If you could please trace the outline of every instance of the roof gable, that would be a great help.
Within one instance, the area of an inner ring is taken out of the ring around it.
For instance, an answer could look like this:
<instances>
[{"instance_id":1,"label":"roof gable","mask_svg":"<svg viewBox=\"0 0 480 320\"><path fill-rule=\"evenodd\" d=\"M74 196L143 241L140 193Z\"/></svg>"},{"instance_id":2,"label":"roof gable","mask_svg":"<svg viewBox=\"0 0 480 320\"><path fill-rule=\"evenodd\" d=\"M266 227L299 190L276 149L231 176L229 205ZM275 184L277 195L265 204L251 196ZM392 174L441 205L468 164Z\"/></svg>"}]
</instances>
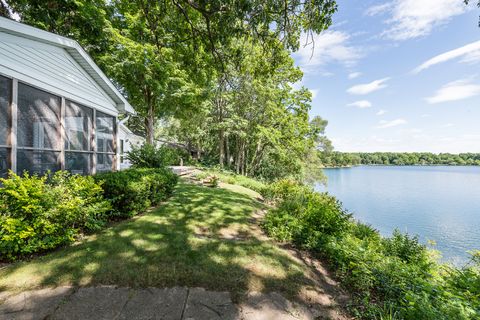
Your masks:
<instances>
[{"instance_id":1,"label":"roof gable","mask_svg":"<svg viewBox=\"0 0 480 320\"><path fill-rule=\"evenodd\" d=\"M76 41L4 18L0 18L0 54L2 58L0 65L24 73L31 70L42 77L38 81L43 81L61 90L68 92L74 92L84 98L88 98L92 103L100 106L105 104L114 105L119 112L135 113L133 109L128 102Z\"/></svg>"}]
</instances>

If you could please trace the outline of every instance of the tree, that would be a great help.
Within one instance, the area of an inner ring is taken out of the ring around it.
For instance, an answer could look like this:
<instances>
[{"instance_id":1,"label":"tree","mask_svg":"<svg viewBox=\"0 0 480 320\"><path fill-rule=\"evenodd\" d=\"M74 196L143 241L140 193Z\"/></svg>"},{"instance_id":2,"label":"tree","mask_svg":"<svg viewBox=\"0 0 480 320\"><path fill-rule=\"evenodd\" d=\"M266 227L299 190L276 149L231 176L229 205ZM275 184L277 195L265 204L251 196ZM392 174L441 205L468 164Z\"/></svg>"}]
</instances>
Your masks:
<instances>
[{"instance_id":1,"label":"tree","mask_svg":"<svg viewBox=\"0 0 480 320\"><path fill-rule=\"evenodd\" d=\"M176 0L159 1L137 0L132 1L120 0L113 1L97 0L76 1L72 0L2 0L2 14L9 15L7 6L20 15L22 21L40 28L73 38L80 42L128 97L145 122L145 129L148 142L152 143L157 119L196 104L195 97L200 92L205 91L205 84L212 83L201 76L213 74L208 70L219 70L225 74L226 63L238 53L230 50L232 44L239 39L247 39L256 44L260 44L264 51L270 51L280 39L285 48L295 49L299 47L300 32L321 32L331 24L331 15L336 11L336 3L332 0L270 0L266 2L254 0L216 0L210 1Z\"/></svg>"}]
</instances>

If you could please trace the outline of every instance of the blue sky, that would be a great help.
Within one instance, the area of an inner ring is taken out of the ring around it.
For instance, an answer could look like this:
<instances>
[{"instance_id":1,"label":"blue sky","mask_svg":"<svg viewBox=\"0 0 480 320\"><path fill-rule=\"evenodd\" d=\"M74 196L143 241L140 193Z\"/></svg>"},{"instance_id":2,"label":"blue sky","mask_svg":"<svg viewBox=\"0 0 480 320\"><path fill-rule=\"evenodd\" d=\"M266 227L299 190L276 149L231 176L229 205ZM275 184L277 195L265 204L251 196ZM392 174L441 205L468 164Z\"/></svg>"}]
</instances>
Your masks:
<instances>
[{"instance_id":1,"label":"blue sky","mask_svg":"<svg viewBox=\"0 0 480 320\"><path fill-rule=\"evenodd\" d=\"M321 116L329 121L326 134L332 141L337 151L392 151L411 152L418 151L459 153L464 152L480 152L480 29L478 23L480 12L475 6L466 7L461 0L397 0L389 1L367 0L338 0L339 10L335 15L333 27L321 34L313 36L314 49L312 54L312 37L303 36L301 49L292 56L305 73L302 84L312 91L313 97L311 114Z\"/></svg>"}]
</instances>

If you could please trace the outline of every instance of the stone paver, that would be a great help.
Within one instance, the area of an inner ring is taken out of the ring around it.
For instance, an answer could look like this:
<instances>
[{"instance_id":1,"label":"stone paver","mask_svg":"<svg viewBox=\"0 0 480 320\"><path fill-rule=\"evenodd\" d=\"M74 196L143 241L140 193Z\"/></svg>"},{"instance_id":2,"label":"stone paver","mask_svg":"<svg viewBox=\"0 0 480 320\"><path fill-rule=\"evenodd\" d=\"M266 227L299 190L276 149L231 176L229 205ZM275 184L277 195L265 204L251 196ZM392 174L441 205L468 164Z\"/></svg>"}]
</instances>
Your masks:
<instances>
[{"instance_id":1,"label":"stone paver","mask_svg":"<svg viewBox=\"0 0 480 320\"><path fill-rule=\"evenodd\" d=\"M27 320L44 319L49 315L53 314L58 305L60 305L73 291L73 289L69 287L60 287L56 288L47 288L38 290L28 291L8 297L0 306L0 320Z\"/></svg>"},{"instance_id":2,"label":"stone paver","mask_svg":"<svg viewBox=\"0 0 480 320\"><path fill-rule=\"evenodd\" d=\"M77 320L92 319L102 319L109 320L118 318L127 302L130 294L129 289L125 288L117 288L109 286L103 286L99 287L80 288L68 298L66 302L60 305L51 318L60 320L67 319Z\"/></svg>"},{"instance_id":3,"label":"stone paver","mask_svg":"<svg viewBox=\"0 0 480 320\"><path fill-rule=\"evenodd\" d=\"M316 310L297 303L293 303L277 293L250 293L240 305L235 305L231 300L230 293L209 291L202 288L182 288L178 287L161 289L157 288L136 289L122 288L111 286L101 286L75 289L68 287L49 288L25 292L10 296L0 303L0 320L47 320L58 319L67 320L71 319L94 320L99 319L132 320L213 320L217 319L226 320L287 320L310 319L346 319L336 314L334 309L326 309L320 312Z\"/></svg>"},{"instance_id":4,"label":"stone paver","mask_svg":"<svg viewBox=\"0 0 480 320\"><path fill-rule=\"evenodd\" d=\"M232 302L228 292L217 292L207 291L202 288L194 288L189 290L188 296L183 317L186 320L213 320L215 319L230 320L238 319L238 311L236 307Z\"/></svg>"},{"instance_id":5,"label":"stone paver","mask_svg":"<svg viewBox=\"0 0 480 320\"><path fill-rule=\"evenodd\" d=\"M245 302L241 303L241 320L268 320L272 319L279 320L315 319L315 317L308 308L292 303L279 294L275 293L264 294L255 292L249 294Z\"/></svg>"},{"instance_id":6,"label":"stone paver","mask_svg":"<svg viewBox=\"0 0 480 320\"><path fill-rule=\"evenodd\" d=\"M141 320L152 320L156 319L169 320L174 320L181 319L187 295L187 288L178 288L164 289L152 288L137 290L129 300L125 306L119 318L122 320L134 319Z\"/></svg>"}]
</instances>

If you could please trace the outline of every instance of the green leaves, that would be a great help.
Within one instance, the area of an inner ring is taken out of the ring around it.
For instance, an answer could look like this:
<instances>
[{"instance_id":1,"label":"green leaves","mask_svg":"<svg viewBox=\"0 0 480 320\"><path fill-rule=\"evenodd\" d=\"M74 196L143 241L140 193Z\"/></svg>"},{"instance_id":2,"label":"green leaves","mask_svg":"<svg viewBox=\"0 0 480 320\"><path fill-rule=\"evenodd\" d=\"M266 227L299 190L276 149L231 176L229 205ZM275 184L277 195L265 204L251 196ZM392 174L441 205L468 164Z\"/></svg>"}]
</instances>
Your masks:
<instances>
[{"instance_id":1,"label":"green leaves","mask_svg":"<svg viewBox=\"0 0 480 320\"><path fill-rule=\"evenodd\" d=\"M129 169L117 172L111 172L98 174L94 176L95 180L102 185L104 197L111 203L113 211L110 214L112 218L129 218L145 210L151 206L156 205L170 195L179 178L170 170L165 168L144 168L142 169Z\"/></svg>"},{"instance_id":2,"label":"green leaves","mask_svg":"<svg viewBox=\"0 0 480 320\"><path fill-rule=\"evenodd\" d=\"M461 268L442 265L432 259L429 250L414 237L395 231L392 237L384 238L373 228L353 221L334 198L324 194L315 193L312 189L298 184L292 181L281 181L271 185L265 197L278 205L267 213L263 225L268 234L278 240L291 242L300 248L304 248L325 259L352 296L352 310L359 318L374 319L478 319L480 312L480 263L477 253L473 253L471 263Z\"/></svg>"},{"instance_id":3,"label":"green leaves","mask_svg":"<svg viewBox=\"0 0 480 320\"><path fill-rule=\"evenodd\" d=\"M71 175L65 172L58 172L50 176L46 175L42 177L31 176L26 173L21 177L11 173L8 179L0 179L3 186L0 190L0 246L1 260L13 260L21 256L57 247L62 244L72 242L78 232L96 230L105 224L107 214L111 208L109 203L103 199L101 187L95 183L92 177L85 177L77 175Z\"/></svg>"}]
</instances>

